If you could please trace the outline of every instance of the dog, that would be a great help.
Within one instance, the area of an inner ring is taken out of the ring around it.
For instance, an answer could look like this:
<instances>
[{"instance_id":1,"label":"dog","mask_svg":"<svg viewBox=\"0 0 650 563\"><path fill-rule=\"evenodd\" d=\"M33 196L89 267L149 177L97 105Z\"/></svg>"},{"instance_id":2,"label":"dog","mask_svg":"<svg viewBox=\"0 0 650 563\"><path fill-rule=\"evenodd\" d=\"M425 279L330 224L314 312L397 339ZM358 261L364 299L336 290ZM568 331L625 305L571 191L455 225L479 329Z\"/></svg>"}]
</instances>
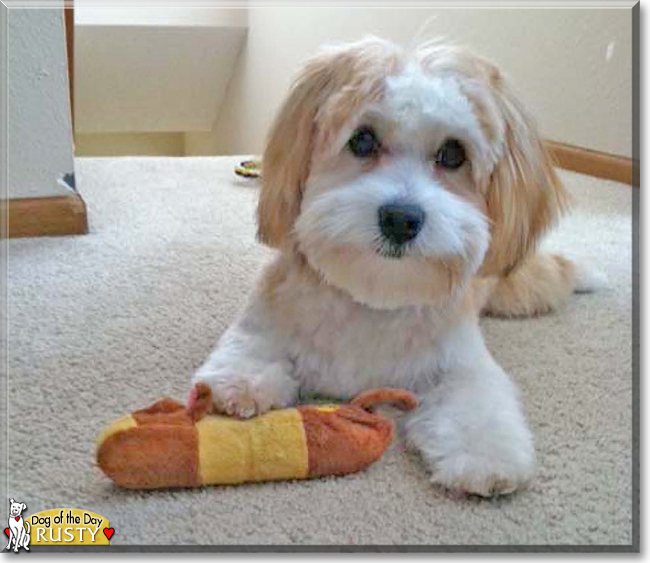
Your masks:
<instances>
[{"instance_id":1,"label":"dog","mask_svg":"<svg viewBox=\"0 0 650 563\"><path fill-rule=\"evenodd\" d=\"M15 502L13 498L9 500L10 505L9 526L10 533L9 536L9 542L5 549L11 550L12 541L14 546L13 550L16 554L21 546L27 551L30 551L28 546L30 542L30 525L22 519L22 514L27 508L25 503Z\"/></svg>"},{"instance_id":2,"label":"dog","mask_svg":"<svg viewBox=\"0 0 650 563\"><path fill-rule=\"evenodd\" d=\"M366 389L385 387L407 388L418 395L419 407L402 420L407 444L420 452L433 483L451 491L488 496L510 493L525 486L533 476L535 455L532 438L515 385L489 353L479 328L479 315L530 316L550 312L564 304L574 290L589 290L575 264L564 257L537 252L538 240L568 207L568 199L532 118L497 65L462 48L431 41L410 52L380 38L371 37L352 43L325 46L304 65L274 120L263 155L262 183L257 212L259 241L277 250L241 315L224 333L212 353L191 379L211 385L217 411L244 418L294 404L303 392L347 399Z\"/></svg>"}]
</instances>

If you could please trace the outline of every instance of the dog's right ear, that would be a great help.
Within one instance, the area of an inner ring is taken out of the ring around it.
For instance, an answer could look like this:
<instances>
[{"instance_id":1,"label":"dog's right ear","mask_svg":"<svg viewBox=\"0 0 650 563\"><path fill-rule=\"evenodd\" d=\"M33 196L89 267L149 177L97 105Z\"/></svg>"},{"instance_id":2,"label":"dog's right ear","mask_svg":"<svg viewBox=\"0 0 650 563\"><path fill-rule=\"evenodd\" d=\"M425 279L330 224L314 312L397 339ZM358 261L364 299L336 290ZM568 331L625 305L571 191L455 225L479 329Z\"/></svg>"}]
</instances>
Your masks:
<instances>
[{"instance_id":1,"label":"dog's right ear","mask_svg":"<svg viewBox=\"0 0 650 563\"><path fill-rule=\"evenodd\" d=\"M14 499L9 499L10 504L13 504L15 502Z\"/></svg>"},{"instance_id":2,"label":"dog's right ear","mask_svg":"<svg viewBox=\"0 0 650 563\"><path fill-rule=\"evenodd\" d=\"M284 102L272 125L262 160L262 187L257 209L258 229L258 239L269 246L278 248L283 244L299 213L303 185L308 176L318 109L326 93L330 80L327 61L311 60L297 79L288 97Z\"/></svg>"},{"instance_id":3,"label":"dog's right ear","mask_svg":"<svg viewBox=\"0 0 650 563\"><path fill-rule=\"evenodd\" d=\"M358 42L325 47L313 58L309 59L297 77L289 94L282 105L271 127L262 161L262 186L257 210L258 228L258 239L269 246L279 248L283 246L292 230L299 213L304 185L309 175L312 158L315 150L332 143L332 136L359 107L377 93L384 77L392 70L397 59L398 50L393 44L370 36Z\"/></svg>"}]
</instances>

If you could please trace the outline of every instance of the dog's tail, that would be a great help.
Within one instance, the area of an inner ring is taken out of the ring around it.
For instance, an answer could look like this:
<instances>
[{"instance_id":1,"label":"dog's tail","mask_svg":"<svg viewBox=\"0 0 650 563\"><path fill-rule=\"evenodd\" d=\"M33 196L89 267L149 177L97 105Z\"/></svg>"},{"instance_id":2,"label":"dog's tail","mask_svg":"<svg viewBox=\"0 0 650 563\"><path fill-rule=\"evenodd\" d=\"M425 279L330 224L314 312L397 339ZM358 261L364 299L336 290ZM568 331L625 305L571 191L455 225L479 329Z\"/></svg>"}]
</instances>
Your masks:
<instances>
[{"instance_id":1,"label":"dog's tail","mask_svg":"<svg viewBox=\"0 0 650 563\"><path fill-rule=\"evenodd\" d=\"M601 276L578 264L560 255L537 252L530 255L512 272L506 276L492 279L488 284L491 288L485 294L485 299L482 309L483 314L502 317L515 317L534 316L549 313L563 306L573 292L582 293L591 292L604 285L604 280Z\"/></svg>"},{"instance_id":2,"label":"dog's tail","mask_svg":"<svg viewBox=\"0 0 650 563\"><path fill-rule=\"evenodd\" d=\"M25 519L24 523L26 530L26 534L29 535L30 535L31 531L31 527L29 523Z\"/></svg>"}]
</instances>

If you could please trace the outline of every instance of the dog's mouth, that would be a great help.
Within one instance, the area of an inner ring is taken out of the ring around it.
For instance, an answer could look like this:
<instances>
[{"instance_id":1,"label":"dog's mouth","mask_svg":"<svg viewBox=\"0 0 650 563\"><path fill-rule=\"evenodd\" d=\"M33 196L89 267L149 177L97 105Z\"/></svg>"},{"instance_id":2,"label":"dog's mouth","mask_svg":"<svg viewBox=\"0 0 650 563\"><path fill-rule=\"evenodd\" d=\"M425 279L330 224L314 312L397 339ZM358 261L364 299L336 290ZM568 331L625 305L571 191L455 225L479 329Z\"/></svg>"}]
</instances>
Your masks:
<instances>
[{"instance_id":1,"label":"dog's mouth","mask_svg":"<svg viewBox=\"0 0 650 563\"><path fill-rule=\"evenodd\" d=\"M406 252L403 247L391 247L386 250L381 250L379 253L382 257L390 259L399 259L403 258Z\"/></svg>"},{"instance_id":2,"label":"dog's mouth","mask_svg":"<svg viewBox=\"0 0 650 563\"><path fill-rule=\"evenodd\" d=\"M411 244L407 243L403 244L396 244L382 237L377 237L374 242L374 251L380 256L384 258L397 260L402 258L407 255Z\"/></svg>"}]
</instances>

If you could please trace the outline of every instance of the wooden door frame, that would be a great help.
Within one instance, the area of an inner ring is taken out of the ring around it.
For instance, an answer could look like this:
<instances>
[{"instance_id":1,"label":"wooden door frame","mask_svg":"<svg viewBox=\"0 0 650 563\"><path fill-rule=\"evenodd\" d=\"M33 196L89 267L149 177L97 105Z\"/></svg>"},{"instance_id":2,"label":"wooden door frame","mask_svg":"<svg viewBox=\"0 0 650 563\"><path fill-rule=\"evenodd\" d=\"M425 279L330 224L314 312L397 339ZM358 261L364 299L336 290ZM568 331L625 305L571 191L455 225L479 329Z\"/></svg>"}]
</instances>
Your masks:
<instances>
[{"instance_id":1,"label":"wooden door frame","mask_svg":"<svg viewBox=\"0 0 650 563\"><path fill-rule=\"evenodd\" d=\"M74 139L74 4L73 0L66 0L64 8L65 27L67 54L69 85L70 105L71 113L72 133Z\"/></svg>"}]
</instances>

